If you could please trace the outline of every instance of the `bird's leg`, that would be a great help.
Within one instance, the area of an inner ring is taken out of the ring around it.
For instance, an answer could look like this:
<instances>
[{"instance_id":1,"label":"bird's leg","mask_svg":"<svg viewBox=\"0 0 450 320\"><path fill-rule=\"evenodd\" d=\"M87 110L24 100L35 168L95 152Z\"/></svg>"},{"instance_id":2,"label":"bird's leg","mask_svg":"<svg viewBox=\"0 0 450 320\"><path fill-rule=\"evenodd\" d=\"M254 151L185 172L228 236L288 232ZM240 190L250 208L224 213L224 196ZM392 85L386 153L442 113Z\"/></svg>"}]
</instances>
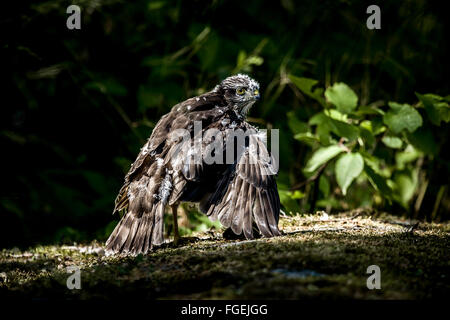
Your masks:
<instances>
[{"instance_id":1,"label":"bird's leg","mask_svg":"<svg viewBox=\"0 0 450 320\"><path fill-rule=\"evenodd\" d=\"M178 244L180 239L178 231L178 225L177 214L178 204L175 204L171 206L172 209L174 229L174 240L173 242L176 247Z\"/></svg>"}]
</instances>

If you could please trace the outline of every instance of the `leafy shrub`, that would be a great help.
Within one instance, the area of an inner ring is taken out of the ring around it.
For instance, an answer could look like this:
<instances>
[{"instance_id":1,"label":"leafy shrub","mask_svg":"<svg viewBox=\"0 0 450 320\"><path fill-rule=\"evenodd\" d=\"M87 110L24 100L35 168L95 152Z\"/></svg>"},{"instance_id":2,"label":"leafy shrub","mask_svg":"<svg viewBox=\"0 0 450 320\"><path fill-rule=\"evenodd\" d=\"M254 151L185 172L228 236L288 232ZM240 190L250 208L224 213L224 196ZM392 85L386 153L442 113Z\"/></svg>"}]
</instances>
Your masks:
<instances>
[{"instance_id":1,"label":"leafy shrub","mask_svg":"<svg viewBox=\"0 0 450 320\"><path fill-rule=\"evenodd\" d=\"M450 120L450 96L444 97L432 94L416 94L419 101L415 105L393 102L358 105L358 97L352 89L344 83L335 83L325 90L317 86L318 81L289 75L289 79L301 92L319 104L322 110L311 117L307 123L299 120L293 111L288 113L289 124L294 134L294 138L310 148L311 152L302 172L311 182L315 181L318 191L322 197L317 202L317 206L329 208L359 206L379 206L397 204L406 209L410 209L411 201L417 194L416 207L420 206L425 190L420 190L420 184L426 185L427 175L421 167L425 161L431 162L439 153L440 144L434 136L432 126L445 126ZM294 191L280 191L282 201L286 208L292 208L292 199L301 199L306 195L294 187ZM317 195L312 197L314 207ZM338 201L345 196L345 201Z\"/></svg>"}]
</instances>

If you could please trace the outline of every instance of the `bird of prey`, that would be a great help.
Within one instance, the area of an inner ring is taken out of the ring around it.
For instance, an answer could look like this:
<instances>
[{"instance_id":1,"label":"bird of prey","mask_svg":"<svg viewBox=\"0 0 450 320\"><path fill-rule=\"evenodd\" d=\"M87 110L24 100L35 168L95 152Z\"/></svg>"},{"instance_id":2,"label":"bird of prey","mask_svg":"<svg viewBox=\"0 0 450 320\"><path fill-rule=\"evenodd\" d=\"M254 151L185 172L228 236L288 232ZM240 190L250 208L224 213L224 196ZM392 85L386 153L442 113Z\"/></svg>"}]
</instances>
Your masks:
<instances>
[{"instance_id":1,"label":"bird of prey","mask_svg":"<svg viewBox=\"0 0 450 320\"><path fill-rule=\"evenodd\" d=\"M260 98L259 84L247 75L239 74L227 78L209 92L189 99L172 107L171 111L163 116L156 125L151 135L125 177L125 181L115 201L114 213L118 211L127 210L106 242L106 249L108 253L144 254L164 242L164 226L163 219L166 206L170 206L173 214L174 230L174 242L178 242L177 209L180 202L188 202L199 203L200 210L212 220L219 219L222 225L238 235L243 235L248 239L254 239L255 233L264 237L277 236L281 234L278 228L280 202L275 179L273 156L267 157L268 152L264 133L246 122L246 115L253 104ZM245 139L236 145L236 139L231 135L238 131L245 134ZM208 150L213 157L222 161L206 161L205 154ZM187 133L189 139L183 140L181 133ZM231 157L224 155L229 151L233 151ZM201 148L194 147L199 140ZM214 131L215 135L207 134Z\"/></svg>"}]
</instances>

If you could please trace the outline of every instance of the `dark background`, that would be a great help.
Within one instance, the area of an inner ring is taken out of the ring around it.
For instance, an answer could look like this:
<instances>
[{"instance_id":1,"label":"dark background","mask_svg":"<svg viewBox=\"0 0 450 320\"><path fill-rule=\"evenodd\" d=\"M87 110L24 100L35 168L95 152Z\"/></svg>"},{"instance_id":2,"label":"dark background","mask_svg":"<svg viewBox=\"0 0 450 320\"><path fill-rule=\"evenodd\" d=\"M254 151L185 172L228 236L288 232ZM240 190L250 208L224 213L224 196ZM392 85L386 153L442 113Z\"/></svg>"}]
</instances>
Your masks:
<instances>
[{"instance_id":1,"label":"dark background","mask_svg":"<svg viewBox=\"0 0 450 320\"><path fill-rule=\"evenodd\" d=\"M262 127L271 126L281 130L281 170L278 180L280 189L286 189L305 179L301 171L309 154L308 149L294 140L285 115L292 110L305 122L320 108L284 83L287 74L317 79L324 87L338 81L346 82L358 95L362 104L380 100L414 104L417 100L415 92L449 95L448 13L441 2L420 1L385 1L377 3L381 8L381 30L368 30L366 8L373 2L355 1L112 1L39 1L2 9L0 24L1 109L0 130L2 176L0 202L0 247L25 246L40 243L82 241L96 238L103 241L118 219L111 216L114 199L128 168L159 118L178 102L211 89L221 80L236 72L246 72L260 82L263 98L250 113L251 119ZM418 219L427 219L440 186L448 184L449 164L445 151L448 147L448 126L433 129L434 139L439 142L440 153L428 167L430 186ZM81 30L68 30L66 9L71 3L82 7ZM410 214L404 208L392 204L379 208L397 214ZM359 207L357 200L348 199L345 206L332 207L335 211ZM449 219L447 199L437 215L443 220ZM253 55L263 59L244 64L238 58ZM298 203L299 212L311 211L306 202Z\"/></svg>"}]
</instances>

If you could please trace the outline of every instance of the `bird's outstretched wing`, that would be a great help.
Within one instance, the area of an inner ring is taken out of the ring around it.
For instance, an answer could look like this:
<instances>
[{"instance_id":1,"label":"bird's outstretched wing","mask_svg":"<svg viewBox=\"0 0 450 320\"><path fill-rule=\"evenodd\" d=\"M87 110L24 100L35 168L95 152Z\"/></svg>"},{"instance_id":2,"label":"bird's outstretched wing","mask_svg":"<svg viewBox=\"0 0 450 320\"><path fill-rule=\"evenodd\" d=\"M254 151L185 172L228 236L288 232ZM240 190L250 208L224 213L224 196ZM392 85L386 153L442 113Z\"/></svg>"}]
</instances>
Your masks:
<instances>
[{"instance_id":1,"label":"bird's outstretched wing","mask_svg":"<svg viewBox=\"0 0 450 320\"><path fill-rule=\"evenodd\" d=\"M186 158L184 154L175 152L180 144L176 134L177 129L182 129L190 135L194 128L193 124L196 120L206 124L213 122L218 115L215 106L224 102L220 100L213 94L204 94L206 95L189 99L173 107L171 111L162 118L155 127L150 138L141 150L136 160L125 177L125 181L116 199L114 212L124 209L128 209L106 242L106 249L110 252L127 252L135 254L145 253L155 245L163 243L163 217L166 204L170 204L180 196L187 180L197 180L202 171L201 164L186 165ZM181 160L179 164L183 170L174 170L173 166L177 159Z\"/></svg>"},{"instance_id":2,"label":"bird's outstretched wing","mask_svg":"<svg viewBox=\"0 0 450 320\"><path fill-rule=\"evenodd\" d=\"M155 171L152 165L163 157L164 166L176 156L180 159L187 159L186 155L180 154L179 149L180 144L176 137L169 139L180 129L186 130L192 133L194 128L194 122L201 121L203 126L207 126L219 116L216 106L223 106L224 102L221 96L213 92L209 92L198 97L191 98L172 107L171 111L162 117L155 126L150 137L140 151L135 161L131 166L125 177L124 182L116 198L113 213L127 208L129 204L128 197L128 192L130 184L134 181L138 181L143 175L152 175ZM200 172L200 167L197 163L196 167L190 164L189 168L185 167L184 173L184 178L191 180L198 179ZM181 179L177 179L178 184L184 181ZM182 186L177 184L178 192Z\"/></svg>"},{"instance_id":3,"label":"bird's outstretched wing","mask_svg":"<svg viewBox=\"0 0 450 320\"><path fill-rule=\"evenodd\" d=\"M225 227L229 227L238 235L243 232L247 239L253 239L253 222L255 222L261 234L266 237L281 235L278 226L280 202L275 179L275 171L273 158L269 156L264 139L262 139L260 134L249 134L248 145L234 164L230 165L218 183L213 193L205 198L200 204L200 209L213 219L218 219Z\"/></svg>"},{"instance_id":4,"label":"bird's outstretched wing","mask_svg":"<svg viewBox=\"0 0 450 320\"><path fill-rule=\"evenodd\" d=\"M154 128L150 137L140 151L136 159L125 176L124 183L119 192L116 198L113 213L127 208L129 204L128 193L130 184L134 181L139 181L143 176L149 172L155 173L155 167L157 163L158 156L163 150L167 136L171 128L171 123L175 120L176 114L168 113L160 119Z\"/></svg>"}]
</instances>

